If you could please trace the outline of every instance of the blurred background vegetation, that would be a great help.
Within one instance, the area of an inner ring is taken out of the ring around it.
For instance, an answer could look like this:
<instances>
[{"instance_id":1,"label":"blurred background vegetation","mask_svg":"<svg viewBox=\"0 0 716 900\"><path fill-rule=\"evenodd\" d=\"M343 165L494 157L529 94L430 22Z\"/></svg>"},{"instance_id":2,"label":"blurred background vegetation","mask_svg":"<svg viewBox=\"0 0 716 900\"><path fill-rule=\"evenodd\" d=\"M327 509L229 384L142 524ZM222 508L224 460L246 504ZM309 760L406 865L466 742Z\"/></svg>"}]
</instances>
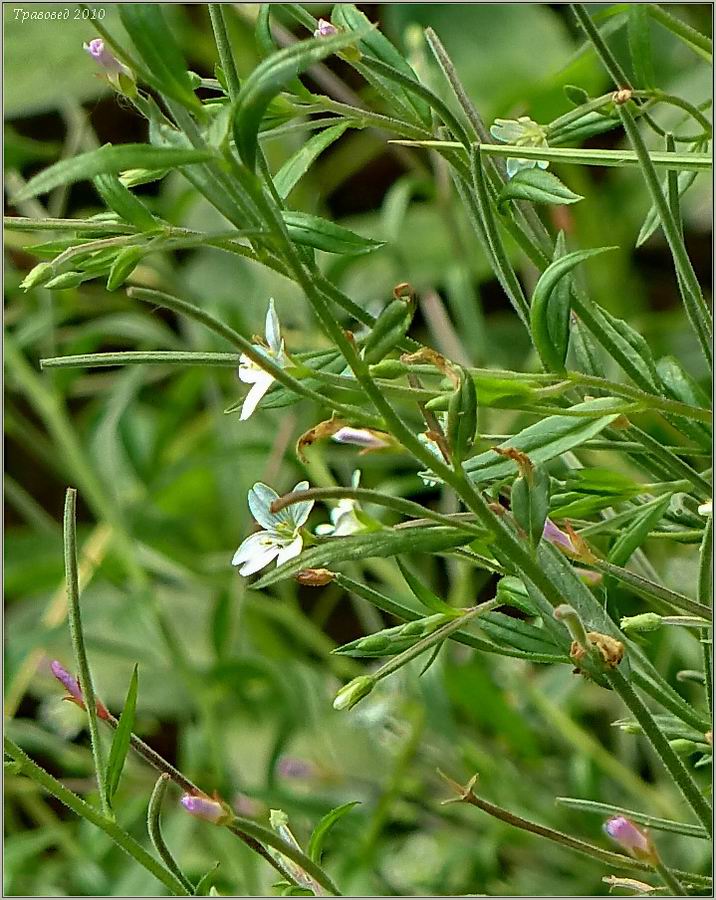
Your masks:
<instances>
[{"instance_id":1,"label":"blurred background vegetation","mask_svg":"<svg viewBox=\"0 0 716 900\"><path fill-rule=\"evenodd\" d=\"M81 792L92 790L92 766L80 710L62 701L47 661L72 662L64 611L60 514L66 485L79 487L84 619L97 690L111 709L121 708L133 664L141 664L137 731L208 790L216 789L250 815L281 807L301 841L320 816L343 801L361 802L332 832L324 861L346 894L605 894L600 866L487 818L475 809L439 806L449 793L435 773L438 767L463 781L477 770L484 795L524 816L600 842L600 819L556 806L555 795L588 797L679 818L680 804L642 741L610 725L624 713L615 697L560 668L542 667L450 646L422 678L409 666L349 714L333 712L330 702L341 680L363 670L358 662L329 655L336 645L391 622L332 585L318 591L287 583L259 595L229 565L232 552L251 529L246 492L260 478L282 492L305 476L313 485L350 484L352 470L361 468L364 484L450 509L451 498L423 485L403 458L394 454L358 457L352 448L332 446L312 451L305 466L294 455L295 440L318 416L305 406L260 411L246 424L223 411L244 393L232 370L157 368L38 371L40 357L114 349L229 349L197 325L139 306L96 282L68 291L18 290L20 281L36 261L25 235L6 233L5 683L9 733L40 762ZM518 369L535 367L529 346L442 176L430 155L387 147L384 134L348 131L317 163L290 198L294 207L328 216L388 244L369 258L324 258L324 265L352 298L376 313L399 281L410 281L420 294L415 334L459 362ZM545 123L569 108L562 88L574 83L595 96L609 89L608 77L584 44L565 5L362 4L428 81L441 88L423 49L420 25L436 28L484 120L525 114ZM96 36L90 21L22 22L9 4L3 6L5 37L5 175L10 191L47 163L98 145L144 140L144 123L100 81L82 43ZM673 353L709 388L678 298L670 256L659 232L636 251L634 241L650 204L638 169L553 168L585 201L550 213L579 248L619 244L620 251L595 259L589 270L592 298L645 334L657 356ZM152 895L160 887L86 822L77 822L26 780L6 779L5 892L16 895ZM288 346L297 352L324 344L299 291L281 277L217 250L201 249L148 257L131 280L190 298L246 335L262 332L268 298L274 296ZM191 878L221 860L215 882L219 893L260 894L269 890L273 874L227 833L193 820L176 808L165 812L165 837ZM650 23L660 87L698 103L710 94L711 69L656 24ZM176 173L137 192L169 222L196 229L223 228L201 198ZM194 71L209 78L216 62L206 6L171 4L165 11ZM710 178L702 175L684 199L686 242L702 284L710 285ZM473 570L432 558L411 561L451 602L473 602L490 584ZM130 759L117 800L122 823L141 839L154 773ZM15 215L87 216L103 207L85 182L8 212ZM658 667L673 680L680 669L698 668L698 644L672 629L651 641ZM693 584L697 548L648 546L649 557L667 585ZM229 24L241 75L258 62L252 24L258 7L234 3ZM354 73L338 61L310 76L324 93L372 102ZM407 590L394 563L370 559L350 571L408 604ZM706 864L708 849L672 835L669 862L692 870ZM304 137L294 133L264 145L273 171L294 152ZM507 411L491 410L480 422L483 432L517 430L521 420ZM683 4L669 10L708 33L711 5ZM609 42L627 69L626 30L618 27ZM602 22L618 23L622 6L592 8ZM121 34L116 8L106 4L105 26ZM620 131L595 138L593 146L619 146ZM171 634L156 632L155 607L165 612ZM592 464L624 466L602 453ZM624 595L621 614L641 609ZM275 36L291 39L287 19Z\"/></svg>"}]
</instances>

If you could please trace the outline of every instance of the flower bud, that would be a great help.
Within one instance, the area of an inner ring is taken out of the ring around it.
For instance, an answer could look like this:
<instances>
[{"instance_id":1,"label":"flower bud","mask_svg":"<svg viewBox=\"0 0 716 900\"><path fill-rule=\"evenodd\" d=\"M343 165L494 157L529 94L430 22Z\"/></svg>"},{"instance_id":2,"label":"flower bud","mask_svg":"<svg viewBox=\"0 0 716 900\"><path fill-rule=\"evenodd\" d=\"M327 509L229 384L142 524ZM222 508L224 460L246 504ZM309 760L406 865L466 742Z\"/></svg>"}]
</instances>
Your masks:
<instances>
[{"instance_id":1,"label":"flower bud","mask_svg":"<svg viewBox=\"0 0 716 900\"><path fill-rule=\"evenodd\" d=\"M621 629L626 633L645 633L655 631L661 627L662 621L662 616L652 612L629 617L623 617L620 622Z\"/></svg>"},{"instance_id":2,"label":"flower bud","mask_svg":"<svg viewBox=\"0 0 716 900\"><path fill-rule=\"evenodd\" d=\"M19 286L25 290L45 284L52 278L54 270L52 263L41 262L32 269L25 277Z\"/></svg>"},{"instance_id":3,"label":"flower bud","mask_svg":"<svg viewBox=\"0 0 716 900\"><path fill-rule=\"evenodd\" d=\"M373 690L376 682L374 677L369 676L358 676L338 691L334 700L333 705L334 709L339 710L350 709Z\"/></svg>"},{"instance_id":4,"label":"flower bud","mask_svg":"<svg viewBox=\"0 0 716 900\"><path fill-rule=\"evenodd\" d=\"M644 860L652 860L654 856L654 851L648 834L637 826L630 820L623 816L614 816L607 820L604 826L605 832L626 851L634 858Z\"/></svg>"},{"instance_id":5,"label":"flower bud","mask_svg":"<svg viewBox=\"0 0 716 900\"><path fill-rule=\"evenodd\" d=\"M370 374L376 378L392 379L397 378L403 375L408 371L408 367L404 363L399 360L389 359L385 359L370 367Z\"/></svg>"},{"instance_id":6,"label":"flower bud","mask_svg":"<svg viewBox=\"0 0 716 900\"><path fill-rule=\"evenodd\" d=\"M50 668L55 678L61 683L68 693L68 699L71 699L84 709L84 703L82 693L78 680L65 669L59 661L55 660L51 662Z\"/></svg>"},{"instance_id":7,"label":"flower bud","mask_svg":"<svg viewBox=\"0 0 716 900\"><path fill-rule=\"evenodd\" d=\"M183 807L192 815L196 817L215 824L222 824L231 817L231 813L223 803L205 796L186 794L182 796L180 801Z\"/></svg>"},{"instance_id":8,"label":"flower bud","mask_svg":"<svg viewBox=\"0 0 716 900\"><path fill-rule=\"evenodd\" d=\"M117 289L124 283L134 270L144 254L143 248L135 247L128 247L119 252L116 257L110 268L107 280L106 287L108 291L113 291Z\"/></svg>"},{"instance_id":9,"label":"flower bud","mask_svg":"<svg viewBox=\"0 0 716 900\"><path fill-rule=\"evenodd\" d=\"M107 47L101 38L96 38L87 43L83 43L83 48L105 71L109 75L113 75L117 76L121 73L127 74L128 70L117 59Z\"/></svg>"},{"instance_id":10,"label":"flower bud","mask_svg":"<svg viewBox=\"0 0 716 900\"><path fill-rule=\"evenodd\" d=\"M686 739L675 739L668 742L676 754L687 756L701 749L698 744L693 741Z\"/></svg>"},{"instance_id":11,"label":"flower bud","mask_svg":"<svg viewBox=\"0 0 716 900\"><path fill-rule=\"evenodd\" d=\"M374 450L386 448L390 446L390 442L389 435L366 428L356 428L348 426L339 429L332 437L335 442L343 444L349 444L361 447L367 450Z\"/></svg>"},{"instance_id":12,"label":"flower bud","mask_svg":"<svg viewBox=\"0 0 716 900\"><path fill-rule=\"evenodd\" d=\"M61 290L74 288L80 285L86 277L82 272L73 271L69 271L56 276L45 283L46 288L52 290Z\"/></svg>"}]
</instances>

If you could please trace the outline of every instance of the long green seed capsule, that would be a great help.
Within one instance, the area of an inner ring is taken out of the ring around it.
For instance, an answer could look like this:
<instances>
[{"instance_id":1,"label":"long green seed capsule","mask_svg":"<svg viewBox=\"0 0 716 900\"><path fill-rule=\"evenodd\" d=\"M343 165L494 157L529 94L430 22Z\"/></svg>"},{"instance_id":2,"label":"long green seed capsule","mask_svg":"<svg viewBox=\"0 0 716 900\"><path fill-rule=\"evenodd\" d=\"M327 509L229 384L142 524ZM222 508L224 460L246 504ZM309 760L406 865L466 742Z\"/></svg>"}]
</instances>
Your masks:
<instances>
[{"instance_id":1,"label":"long green seed capsule","mask_svg":"<svg viewBox=\"0 0 716 900\"><path fill-rule=\"evenodd\" d=\"M406 334L410 326L415 310L414 296L411 294L405 297L396 298L390 302L379 316L365 342L363 355L366 362L371 365L379 363L396 345Z\"/></svg>"},{"instance_id":2,"label":"long green seed capsule","mask_svg":"<svg viewBox=\"0 0 716 900\"><path fill-rule=\"evenodd\" d=\"M106 287L108 291L114 291L122 285L132 273L143 256L143 250L139 247L129 247L121 251L115 259L109 271Z\"/></svg>"},{"instance_id":3,"label":"long green seed capsule","mask_svg":"<svg viewBox=\"0 0 716 900\"><path fill-rule=\"evenodd\" d=\"M82 283L86 276L81 272L70 271L63 273L48 281L44 285L47 289L56 290L70 289L78 286Z\"/></svg>"},{"instance_id":4,"label":"long green seed capsule","mask_svg":"<svg viewBox=\"0 0 716 900\"><path fill-rule=\"evenodd\" d=\"M459 386L451 397L448 409L447 437L453 463L459 465L471 449L477 426L477 395L474 381L468 372L460 368L461 379Z\"/></svg>"}]
</instances>

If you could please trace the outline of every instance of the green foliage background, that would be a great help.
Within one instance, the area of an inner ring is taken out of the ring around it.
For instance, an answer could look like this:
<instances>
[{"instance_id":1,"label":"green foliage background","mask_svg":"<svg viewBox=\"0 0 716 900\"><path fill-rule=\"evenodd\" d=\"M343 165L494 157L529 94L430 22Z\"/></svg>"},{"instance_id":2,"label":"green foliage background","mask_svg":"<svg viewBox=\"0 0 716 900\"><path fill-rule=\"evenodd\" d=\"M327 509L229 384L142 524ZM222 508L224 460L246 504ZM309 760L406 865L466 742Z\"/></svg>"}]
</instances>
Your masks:
<instances>
[{"instance_id":1,"label":"green foliage background","mask_svg":"<svg viewBox=\"0 0 716 900\"><path fill-rule=\"evenodd\" d=\"M97 282L64 292L17 289L32 262L25 235L6 233L6 520L5 542L7 731L36 758L82 793L92 790L92 764L80 710L62 702L47 660L72 661L62 607L61 504L66 484L80 488L80 552L85 571L83 614L97 691L111 709L120 710L133 666L139 661L138 732L195 778L254 814L281 807L302 842L321 815L342 802L361 801L331 832L324 860L347 894L604 894L601 866L488 818L475 809L440 805L450 792L435 773L438 767L462 782L478 771L482 794L519 814L601 843L601 819L556 806L555 796L588 797L678 818L686 813L645 742L610 725L624 712L616 698L560 667L540 667L451 645L421 679L417 663L401 671L350 713L335 713L330 704L340 682L364 670L360 662L330 655L332 647L393 622L332 585L317 591L287 582L258 593L228 565L234 549L251 529L246 492L260 478L283 492L305 476L314 486L349 485L353 468L363 469L363 484L450 510L450 499L426 488L398 455L357 457L353 449L324 444L302 465L293 452L296 437L318 417L305 406L260 411L247 424L224 412L244 391L230 369L38 370L39 357L117 349L228 349L219 339L195 325L140 306ZM535 365L524 331L510 311L453 198L433 188L373 131L348 132L312 169L291 197L294 207L332 217L361 234L389 241L369 258L321 260L351 298L376 313L399 281L410 281L424 301L415 328L425 342L470 364L526 370ZM544 123L567 109L563 86L574 83L595 95L610 89L608 79L563 10L543 5L366 4L364 9L419 66L426 65L416 26L432 24L453 57L467 89L484 119L525 114ZM104 143L142 140L141 125L105 90L81 44L95 35L90 22L20 22L5 4L5 147L8 187L59 157ZM593 299L643 333L657 356L673 352L708 389L707 377L679 303L670 258L659 233L637 252L633 244L649 205L639 170L554 166L552 170L586 200L557 212L579 246L621 248L588 263L587 275ZM11 895L152 895L160 886L86 822L78 822L23 779L6 778L5 891ZM261 333L268 297L274 296L287 343L294 352L323 345L323 340L297 288L276 275L214 249L150 256L133 280L188 297L244 334ZM221 860L215 883L220 894L260 894L270 889L273 873L226 833L193 820L171 802L164 815L165 837L191 878ZM698 103L709 93L709 68L652 22L660 86ZM174 173L143 198L167 220L187 228L221 228L214 212ZM170 5L165 10L195 72L210 75L216 60L205 6ZM710 178L700 175L683 203L687 241L703 283L709 281ZM430 557L411 562L446 600L473 603L486 584L474 570ZM153 773L131 758L117 797L121 823L142 840ZM679 590L695 582L697 546L651 542L645 551L665 584ZM649 639L652 657L666 677L700 666L697 642L673 628ZM345 569L408 603L408 590L393 561L367 560ZM54 215L91 215L102 206L86 185L51 193L46 209ZM257 63L250 8L240 7L230 23L241 77ZM697 871L708 862L707 844L666 835L670 863ZM147 610L155 603L168 613L182 666L167 657ZM490 434L517 430L527 422L508 410L481 412L480 428ZM302 134L266 144L273 172L299 147ZM708 6L670 7L706 31ZM590 463L632 474L617 457L585 453ZM642 611L639 600L624 593L620 614ZM628 67L623 27L611 40ZM105 25L120 32L115 9L108 5ZM38 215L34 200L12 214ZM695 701L695 685L682 682L678 689ZM419 199L401 208L412 183Z\"/></svg>"}]
</instances>

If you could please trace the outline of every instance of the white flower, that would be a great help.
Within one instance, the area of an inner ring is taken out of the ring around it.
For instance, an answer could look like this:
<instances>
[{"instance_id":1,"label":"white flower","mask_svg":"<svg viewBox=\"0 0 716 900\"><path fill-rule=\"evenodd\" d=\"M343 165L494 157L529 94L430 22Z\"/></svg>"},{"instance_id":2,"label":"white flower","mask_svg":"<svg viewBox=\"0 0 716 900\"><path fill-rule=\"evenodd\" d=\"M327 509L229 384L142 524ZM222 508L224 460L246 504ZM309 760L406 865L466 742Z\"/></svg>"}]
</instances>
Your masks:
<instances>
[{"instance_id":1,"label":"white flower","mask_svg":"<svg viewBox=\"0 0 716 900\"><path fill-rule=\"evenodd\" d=\"M344 426L337 431L332 437L333 441L343 444L350 444L361 447L367 450L374 450L386 448L390 446L388 436L380 432L365 428L356 428L348 426Z\"/></svg>"},{"instance_id":2,"label":"white flower","mask_svg":"<svg viewBox=\"0 0 716 900\"><path fill-rule=\"evenodd\" d=\"M238 573L244 576L253 574L266 566L275 559L279 565L299 555L303 546L303 538L300 532L301 527L305 524L314 505L314 501L303 501L287 507L276 513L271 512L271 504L280 497L273 489L260 482L255 484L248 494L248 503L253 516L264 530L250 535L241 544L232 558L232 565L241 567ZM302 481L293 488L294 492L307 490L309 486L308 481Z\"/></svg>"},{"instance_id":3,"label":"white flower","mask_svg":"<svg viewBox=\"0 0 716 900\"><path fill-rule=\"evenodd\" d=\"M490 130L491 135L499 141L517 146L548 148L545 129L525 115L516 120L504 119L496 119ZM518 170L537 167L544 169L550 164L545 160L507 158L507 173L510 178L514 176Z\"/></svg>"},{"instance_id":4,"label":"white flower","mask_svg":"<svg viewBox=\"0 0 716 900\"><path fill-rule=\"evenodd\" d=\"M249 418L274 381L274 377L243 353L239 361L238 375L240 380L252 386L243 403L240 417L242 421ZM265 344L253 344L255 350L271 359L274 363L282 368L288 365L289 361L285 353L283 340L281 339L280 326L275 310L273 298L270 298L266 317L265 330Z\"/></svg>"},{"instance_id":5,"label":"white flower","mask_svg":"<svg viewBox=\"0 0 716 900\"><path fill-rule=\"evenodd\" d=\"M366 530L366 524L359 518L358 513L361 509L358 501L351 498L346 498L338 501L337 505L330 513L331 522L318 525L315 529L315 535L337 537L350 535ZM360 470L355 470L352 477L352 485L354 489L359 487L361 474Z\"/></svg>"},{"instance_id":6,"label":"white flower","mask_svg":"<svg viewBox=\"0 0 716 900\"><path fill-rule=\"evenodd\" d=\"M712 516L712 499L709 500L699 505L697 509L698 514L704 517Z\"/></svg>"}]
</instances>

